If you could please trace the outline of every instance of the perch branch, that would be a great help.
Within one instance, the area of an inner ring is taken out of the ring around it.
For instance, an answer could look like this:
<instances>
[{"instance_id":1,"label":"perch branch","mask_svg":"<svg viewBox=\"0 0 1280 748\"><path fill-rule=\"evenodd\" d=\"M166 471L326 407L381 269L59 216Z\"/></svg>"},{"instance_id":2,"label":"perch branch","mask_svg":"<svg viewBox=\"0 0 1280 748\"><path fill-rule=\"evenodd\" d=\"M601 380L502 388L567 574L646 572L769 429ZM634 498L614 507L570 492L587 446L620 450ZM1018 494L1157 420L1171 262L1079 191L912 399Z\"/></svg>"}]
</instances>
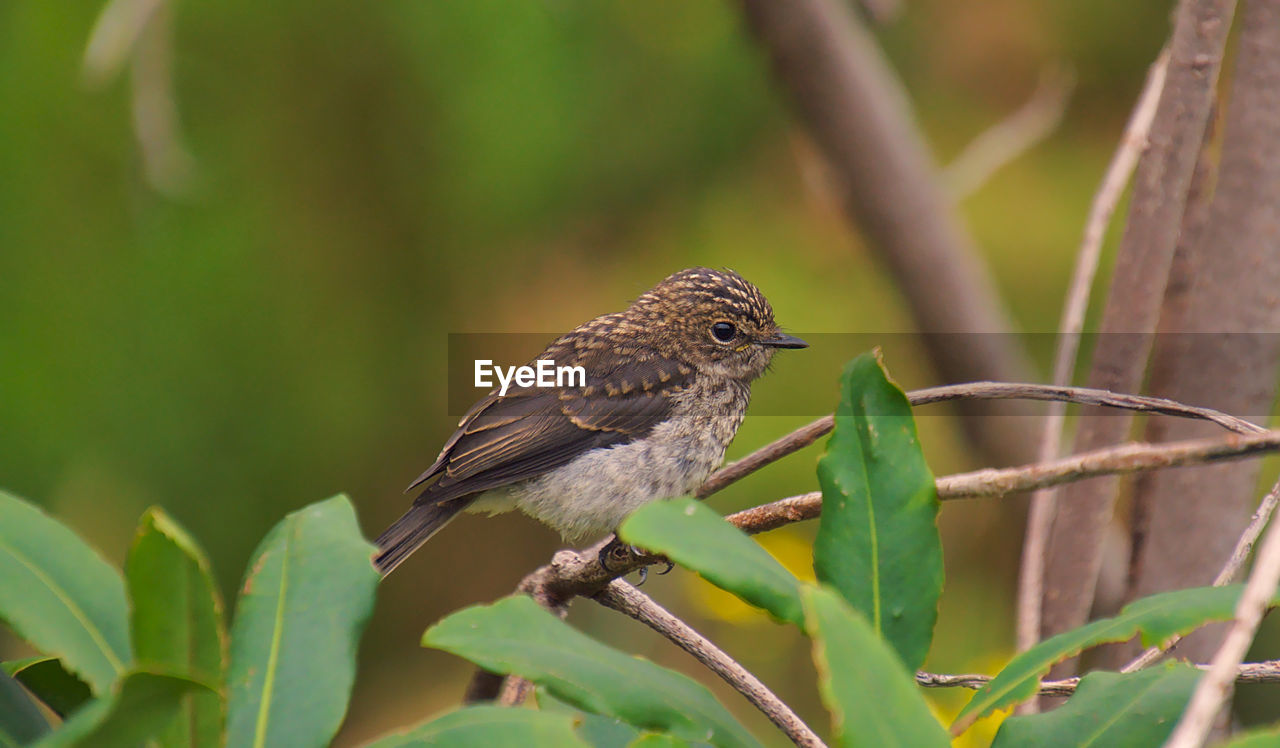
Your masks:
<instances>
[{"instance_id":1,"label":"perch branch","mask_svg":"<svg viewBox=\"0 0 1280 748\"><path fill-rule=\"evenodd\" d=\"M1257 433L1265 430L1248 421L1215 410L1186 405L1167 399L1115 393L1097 389L1053 385L993 382L977 382L928 388L907 392L907 398L913 406L956 400L975 399L1022 399L1067 402L1206 420L1238 433ZM826 415L727 465L714 473L700 486L695 495L699 498L705 498L769 464L812 444L831 431L834 425L834 416Z\"/></svg>"},{"instance_id":2,"label":"perch branch","mask_svg":"<svg viewBox=\"0 0 1280 748\"><path fill-rule=\"evenodd\" d=\"M764 714L798 746L821 747L826 746L815 733L780 699L752 674L714 644L633 586L622 580L615 579L593 597L599 603L622 613L648 626L691 655L740 693Z\"/></svg>"},{"instance_id":3,"label":"perch branch","mask_svg":"<svg viewBox=\"0 0 1280 748\"><path fill-rule=\"evenodd\" d=\"M938 478L936 482L939 499L946 500L1001 496L1106 475L1114 475L1241 458L1280 450L1280 430L1246 435L1232 434L1224 437L1154 444L1134 443L1102 449L1052 461L1011 468L981 470ZM820 514L822 496L819 491L786 498L729 515L726 519L747 533L759 533L797 521L815 518Z\"/></svg>"}]
</instances>

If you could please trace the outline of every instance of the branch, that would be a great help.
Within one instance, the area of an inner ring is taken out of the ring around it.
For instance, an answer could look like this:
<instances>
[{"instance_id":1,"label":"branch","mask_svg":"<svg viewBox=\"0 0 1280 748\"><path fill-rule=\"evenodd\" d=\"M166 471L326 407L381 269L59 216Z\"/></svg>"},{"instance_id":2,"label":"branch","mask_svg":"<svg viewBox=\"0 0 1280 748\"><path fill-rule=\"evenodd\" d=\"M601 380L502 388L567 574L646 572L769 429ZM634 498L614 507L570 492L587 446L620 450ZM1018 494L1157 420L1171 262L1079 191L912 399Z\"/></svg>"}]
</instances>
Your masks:
<instances>
[{"instance_id":1,"label":"branch","mask_svg":"<svg viewBox=\"0 0 1280 748\"><path fill-rule=\"evenodd\" d=\"M1263 498L1237 542L1230 558L1213 581L1213 586L1222 586L1232 582L1249 557L1255 543L1280 503L1280 481L1277 481L1268 494ZM1122 668L1121 672L1130 672L1147 667L1173 648L1183 637L1175 636L1160 645L1150 648Z\"/></svg>"},{"instance_id":2,"label":"branch","mask_svg":"<svg viewBox=\"0 0 1280 748\"><path fill-rule=\"evenodd\" d=\"M1070 286L1064 303L1054 364L1053 384L1067 385L1075 368L1085 317L1106 230L1141 154L1145 150L1150 129L1164 83L1168 60L1167 51L1162 51L1148 73L1145 85L1089 210ZM1056 492L1043 490L1033 496L1030 505L1018 584L1016 634L1018 651L1025 651L1039 639L1043 593L1045 554L1056 504ZM1065 420L1065 403L1051 403L1045 417L1038 458L1043 461L1059 456Z\"/></svg>"},{"instance_id":3,"label":"branch","mask_svg":"<svg viewBox=\"0 0 1280 748\"><path fill-rule=\"evenodd\" d=\"M1094 451L1048 462L1003 469L987 469L937 478L936 484L939 498L943 500L1001 496L1106 475L1114 475L1242 458L1280 450L1280 430L1254 434L1156 444L1134 443ZM759 533L798 521L815 518L820 515L822 496L819 491L786 498L729 515L726 519L748 533Z\"/></svg>"},{"instance_id":4,"label":"branch","mask_svg":"<svg viewBox=\"0 0 1280 748\"><path fill-rule=\"evenodd\" d=\"M825 748L825 744L790 708L751 673L699 633L633 586L621 580L615 580L592 597L599 603L622 613L648 626L690 654L745 697L777 726L798 746Z\"/></svg>"},{"instance_id":5,"label":"branch","mask_svg":"<svg viewBox=\"0 0 1280 748\"><path fill-rule=\"evenodd\" d=\"M945 167L940 175L953 199L960 200L976 191L996 172L1045 139L1060 123L1069 97L1074 86L1074 76L1065 68L1048 68L1041 73L1039 82L1029 99L1014 113L978 135Z\"/></svg>"},{"instance_id":6,"label":"branch","mask_svg":"<svg viewBox=\"0 0 1280 748\"><path fill-rule=\"evenodd\" d=\"M1169 748L1196 748L1204 743L1213 726L1215 718L1229 698L1233 688L1234 676L1254 639L1263 615L1280 584L1280 523L1273 523L1267 531L1250 575L1236 607L1234 620L1206 675L1200 680L1177 726L1165 745Z\"/></svg>"},{"instance_id":7,"label":"branch","mask_svg":"<svg viewBox=\"0 0 1280 748\"><path fill-rule=\"evenodd\" d=\"M943 378L951 381L1020 380L1032 369L992 278L940 183L903 87L870 34L841 0L740 0L746 21L772 62L773 72L844 193L844 210L901 286L930 356ZM962 421L987 454L1004 463L1028 460L1032 422L1014 420L1001 422L1001 429L975 427L991 425L984 418ZM1017 407L973 406L974 415L1024 415ZM955 336L954 332L995 334Z\"/></svg>"},{"instance_id":8,"label":"branch","mask_svg":"<svg viewBox=\"0 0 1280 748\"><path fill-rule=\"evenodd\" d=\"M1219 70L1236 0L1179 0L1169 47L1170 62L1150 133L1150 146L1141 158L1134 177L1128 216L1102 317L1088 381L1089 385L1115 391L1135 391L1142 386L1191 180L1212 105ZM1041 635L1050 635L1083 625L1092 606L1102 562L1103 537L1113 518L1117 489L1115 480L1073 484L1059 500L1046 552ZM1086 415L1079 420L1073 451L1082 452L1123 442L1130 429L1132 418L1102 418ZM1060 666L1059 672L1071 671L1072 663Z\"/></svg>"},{"instance_id":9,"label":"branch","mask_svg":"<svg viewBox=\"0 0 1280 748\"><path fill-rule=\"evenodd\" d=\"M908 400L914 406L964 399L1022 399L1066 402L1206 420L1238 433L1257 433L1266 430L1250 422L1215 410L1186 405L1167 399L1114 393L1105 390L1077 387L1020 383L976 382L921 389L906 393ZM818 419L716 471L695 492L696 498L705 498L763 467L811 444L832 431L835 419L829 415Z\"/></svg>"},{"instance_id":10,"label":"branch","mask_svg":"<svg viewBox=\"0 0 1280 748\"><path fill-rule=\"evenodd\" d=\"M934 688L945 688L956 687L974 690L980 689L992 680L994 676L979 674L938 674L921 671L916 673L916 681L920 686ZM1240 664L1236 669L1234 683L1280 683L1280 660L1270 660L1261 662ZM1080 677L1073 677L1067 679L1041 682L1039 692L1043 696L1070 696L1077 689ZM1198 664L1194 666L1206 671L1211 666L1206 664Z\"/></svg>"}]
</instances>

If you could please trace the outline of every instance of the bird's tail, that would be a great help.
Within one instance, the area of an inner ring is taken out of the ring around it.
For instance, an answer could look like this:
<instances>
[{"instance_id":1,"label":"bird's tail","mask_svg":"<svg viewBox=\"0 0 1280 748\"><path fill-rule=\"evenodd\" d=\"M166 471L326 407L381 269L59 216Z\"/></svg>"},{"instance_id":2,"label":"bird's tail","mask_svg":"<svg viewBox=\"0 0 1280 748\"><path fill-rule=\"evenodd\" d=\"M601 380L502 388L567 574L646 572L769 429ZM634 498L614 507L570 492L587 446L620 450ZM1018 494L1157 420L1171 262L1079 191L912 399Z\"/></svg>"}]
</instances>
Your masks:
<instances>
[{"instance_id":1,"label":"bird's tail","mask_svg":"<svg viewBox=\"0 0 1280 748\"><path fill-rule=\"evenodd\" d=\"M391 572L471 502L456 499L439 503L432 501L416 501L412 507L377 538L375 542L379 550L374 559L374 564L384 577Z\"/></svg>"}]
</instances>

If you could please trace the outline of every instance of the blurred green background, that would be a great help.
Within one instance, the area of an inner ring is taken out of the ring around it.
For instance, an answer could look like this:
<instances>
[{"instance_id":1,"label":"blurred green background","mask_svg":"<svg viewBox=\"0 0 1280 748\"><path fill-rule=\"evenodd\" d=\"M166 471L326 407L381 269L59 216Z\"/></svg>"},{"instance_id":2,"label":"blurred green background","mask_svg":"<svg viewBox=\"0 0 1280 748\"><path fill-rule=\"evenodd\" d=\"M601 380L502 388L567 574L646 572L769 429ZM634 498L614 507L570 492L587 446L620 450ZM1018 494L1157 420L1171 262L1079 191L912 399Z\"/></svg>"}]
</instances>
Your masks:
<instances>
[{"instance_id":1,"label":"blurred green background","mask_svg":"<svg viewBox=\"0 0 1280 748\"><path fill-rule=\"evenodd\" d=\"M118 562L146 505L162 504L206 545L228 598L256 541L288 510L338 492L350 493L371 538L407 506L401 489L431 461L456 420L446 415L447 335L462 332L556 332L620 307L665 275L694 264L732 267L764 288L783 324L797 333L903 333L912 328L900 296L845 222L733 4L720 0L640 2L425 0L184 3L172 4L170 101L180 116L176 179L156 178L135 128L133 92L155 84L140 65L88 87L82 72L85 49L103 4L8 0L0 15L0 485L39 502ZM1046 66L1069 65L1078 81L1064 121L1051 137L998 174L961 207L1022 330L1053 331L1087 205L1166 28L1169 2L1062 2L907 0L902 17L876 33L906 84L940 163L1024 102ZM387 581L364 643L355 700L338 745L349 745L456 704L470 669L461 661L416 645L423 628L450 610L503 595L559 545L549 530L518 517L459 519ZM932 668L990 671L1008 656L1021 507L975 501L943 510L948 582ZM816 725L824 724L803 642L679 570L645 587L753 668ZM816 487L812 448L719 494L712 504L722 512ZM576 625L664 664L697 673L689 658L636 625L579 600L570 617ZM787 353L755 390L775 403L835 390L838 366L817 365ZM922 417L922 438L937 474L980 466L944 408ZM729 454L736 457L808 420L805 414L748 418ZM907 387L938 383L908 336L898 335L887 365ZM771 550L802 574L812 527L797 527L764 538ZM711 684L762 736L775 734L737 696ZM959 695L939 696L940 713L955 710ZM1044 373L1050 347L1032 345Z\"/></svg>"}]
</instances>

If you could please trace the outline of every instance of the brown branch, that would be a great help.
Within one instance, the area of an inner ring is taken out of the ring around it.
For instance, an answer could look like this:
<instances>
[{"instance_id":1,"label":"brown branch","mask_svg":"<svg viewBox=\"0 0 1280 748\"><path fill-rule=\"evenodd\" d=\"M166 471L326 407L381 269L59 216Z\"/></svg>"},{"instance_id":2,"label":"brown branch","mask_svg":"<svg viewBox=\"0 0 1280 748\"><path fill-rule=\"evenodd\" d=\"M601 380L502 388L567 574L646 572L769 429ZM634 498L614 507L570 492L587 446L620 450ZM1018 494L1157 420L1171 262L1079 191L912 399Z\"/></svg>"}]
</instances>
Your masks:
<instances>
[{"instance_id":1,"label":"brown branch","mask_svg":"<svg viewBox=\"0 0 1280 748\"><path fill-rule=\"evenodd\" d=\"M599 603L622 613L648 626L691 655L740 693L787 735L797 746L824 747L824 743L790 708L750 672L710 641L633 586L621 580L614 580L592 597Z\"/></svg>"},{"instance_id":2,"label":"brown branch","mask_svg":"<svg viewBox=\"0 0 1280 748\"><path fill-rule=\"evenodd\" d=\"M921 389L906 393L908 401L914 406L969 399L1021 399L1066 402L1206 420L1238 433L1255 433L1265 430L1243 419L1211 409L1185 405L1168 399L1122 394L1090 388L1020 383L977 382ZM759 469L813 443L832 431L835 419L829 415L818 419L725 466L711 475L696 491L696 498L706 498Z\"/></svg>"},{"instance_id":3,"label":"brown branch","mask_svg":"<svg viewBox=\"0 0 1280 748\"><path fill-rule=\"evenodd\" d=\"M1220 711L1230 698L1237 672L1253 641L1262 618L1280 583L1280 523L1274 523L1267 531L1253 568L1235 609L1234 619L1220 648L1214 656L1206 675L1200 679L1182 716L1165 745L1169 748L1196 748L1204 744Z\"/></svg>"},{"instance_id":4,"label":"brown branch","mask_svg":"<svg viewBox=\"0 0 1280 748\"><path fill-rule=\"evenodd\" d=\"M1056 67L1042 71L1038 84L1030 97L1017 111L978 135L942 170L941 177L953 199L960 200L974 193L998 171L1042 141L1057 128L1074 85L1074 76L1066 68Z\"/></svg>"},{"instance_id":5,"label":"brown branch","mask_svg":"<svg viewBox=\"0 0 1280 748\"><path fill-rule=\"evenodd\" d=\"M979 674L940 674L921 671L916 673L916 681L920 686L934 688L949 688L956 687L974 690L982 688L992 680L994 676ZM1235 683L1280 683L1280 660L1270 660L1261 662L1240 664L1236 670ZM1077 689L1080 677L1074 677L1065 679L1052 681L1041 681L1038 695L1047 696L1071 696ZM1206 670L1211 666L1198 663L1195 667Z\"/></svg>"},{"instance_id":6,"label":"brown branch","mask_svg":"<svg viewBox=\"0 0 1280 748\"><path fill-rule=\"evenodd\" d=\"M1229 559L1212 582L1213 586L1223 586L1232 582L1246 562L1258 538L1272 517L1280 501L1280 481L1277 481L1258 506L1245 529L1238 539ZM1151 647L1122 668L1120 672L1131 672L1146 667L1159 659L1183 638L1176 635L1159 646Z\"/></svg>"},{"instance_id":7,"label":"brown branch","mask_svg":"<svg viewBox=\"0 0 1280 748\"><path fill-rule=\"evenodd\" d=\"M844 193L844 209L903 289L930 356L943 378L950 381L1025 380L1031 367L990 274L938 180L903 87L868 32L842 0L740 0L745 18L771 62L773 71ZM1001 420L997 429L985 418L964 419L961 424L992 459L1003 464L1031 459L1032 422L1013 419ZM1028 412L1018 406L966 405L970 415L1022 415ZM957 337L954 333L993 333Z\"/></svg>"},{"instance_id":8,"label":"brown branch","mask_svg":"<svg viewBox=\"0 0 1280 748\"><path fill-rule=\"evenodd\" d=\"M1064 302L1053 370L1053 384L1068 385L1075 367L1089 299L1099 263L1105 232L1140 156L1147 145L1147 139L1164 83L1168 59L1167 51L1162 51L1148 73L1145 85L1089 210L1070 286ZM1016 637L1018 651L1024 651L1038 641L1041 625L1045 556L1057 494L1050 488L1036 493L1030 503L1025 540L1022 551L1017 596ZM1051 403L1045 417L1039 451L1039 461L1052 459L1060 455L1066 409L1065 402Z\"/></svg>"},{"instance_id":9,"label":"brown branch","mask_svg":"<svg viewBox=\"0 0 1280 748\"><path fill-rule=\"evenodd\" d=\"M1094 451L1048 462L1003 469L988 469L942 477L935 480L940 500L951 500L1001 496L1106 475L1114 475L1249 457L1280 450L1280 429L1254 434L1156 444L1134 443ZM821 512L822 495L819 491L786 498L729 515L726 519L744 531L752 534L774 529L793 522L816 518Z\"/></svg>"},{"instance_id":10,"label":"brown branch","mask_svg":"<svg viewBox=\"0 0 1280 748\"><path fill-rule=\"evenodd\" d=\"M1115 391L1135 391L1142 385L1191 179L1212 104L1222 56L1236 0L1181 0L1174 20L1168 72L1150 133L1150 147L1141 159L1135 175L1127 221L1103 315L1088 382L1092 386ZM1101 565L1103 538L1112 519L1117 484L1115 480L1075 483L1060 496L1047 549L1041 635L1048 636L1083 625L1092 606ZM1073 451L1084 452L1124 441L1133 419L1087 415L1080 420ZM1072 662L1059 667L1062 674L1071 671Z\"/></svg>"}]
</instances>

